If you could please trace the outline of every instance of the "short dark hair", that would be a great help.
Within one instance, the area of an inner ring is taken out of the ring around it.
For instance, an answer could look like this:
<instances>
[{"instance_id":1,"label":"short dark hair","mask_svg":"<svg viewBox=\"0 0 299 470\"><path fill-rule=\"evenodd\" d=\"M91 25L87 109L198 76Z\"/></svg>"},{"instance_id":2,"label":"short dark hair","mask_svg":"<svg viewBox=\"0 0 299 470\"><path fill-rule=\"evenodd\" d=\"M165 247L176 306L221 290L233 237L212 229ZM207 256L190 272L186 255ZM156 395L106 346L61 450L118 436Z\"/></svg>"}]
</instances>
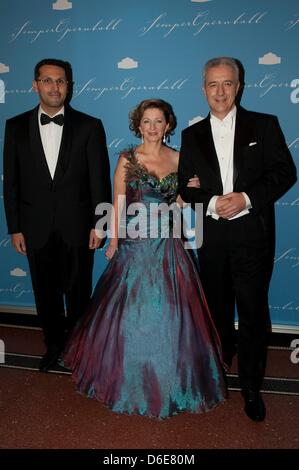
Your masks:
<instances>
[{"instance_id":1,"label":"short dark hair","mask_svg":"<svg viewBox=\"0 0 299 470\"><path fill-rule=\"evenodd\" d=\"M166 121L169 125L166 135L170 135L174 134L174 130L177 124L177 120L171 105L162 99L157 99L154 98L150 99L144 100L140 103L130 112L129 117L130 124L129 125L130 130L134 132L137 137L141 137L141 134L139 128L142 117L144 113L147 109L154 108L160 109L163 113Z\"/></svg>"},{"instance_id":2,"label":"short dark hair","mask_svg":"<svg viewBox=\"0 0 299 470\"><path fill-rule=\"evenodd\" d=\"M34 69L34 78L36 81L39 77L40 72L40 68L45 65L51 65L56 66L62 68L65 72L66 77L69 82L70 77L72 82L72 68L70 63L69 62L58 59L47 58L42 60L37 63Z\"/></svg>"}]
</instances>

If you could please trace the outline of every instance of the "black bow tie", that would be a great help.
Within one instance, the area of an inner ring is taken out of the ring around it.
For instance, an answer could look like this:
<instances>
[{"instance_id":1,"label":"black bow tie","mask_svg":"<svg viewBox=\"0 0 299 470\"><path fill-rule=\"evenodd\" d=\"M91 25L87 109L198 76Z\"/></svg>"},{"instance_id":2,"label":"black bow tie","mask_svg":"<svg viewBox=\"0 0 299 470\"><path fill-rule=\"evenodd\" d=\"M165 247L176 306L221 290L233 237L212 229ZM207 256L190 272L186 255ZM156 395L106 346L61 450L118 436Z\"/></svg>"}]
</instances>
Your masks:
<instances>
[{"instance_id":1,"label":"black bow tie","mask_svg":"<svg viewBox=\"0 0 299 470\"><path fill-rule=\"evenodd\" d=\"M41 125L45 125L51 122L53 122L58 125L61 126L64 124L64 116L63 114L59 114L55 116L52 118L46 114L42 113L40 117L40 119Z\"/></svg>"}]
</instances>

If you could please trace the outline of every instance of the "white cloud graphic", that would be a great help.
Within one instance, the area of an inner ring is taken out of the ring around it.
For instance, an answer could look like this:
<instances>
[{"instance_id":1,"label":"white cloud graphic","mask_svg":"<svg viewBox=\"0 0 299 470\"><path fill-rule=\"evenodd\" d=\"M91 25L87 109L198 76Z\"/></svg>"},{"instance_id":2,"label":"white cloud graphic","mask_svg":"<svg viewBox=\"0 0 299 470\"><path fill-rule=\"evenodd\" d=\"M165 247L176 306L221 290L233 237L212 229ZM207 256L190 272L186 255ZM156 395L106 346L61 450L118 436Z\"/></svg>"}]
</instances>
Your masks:
<instances>
[{"instance_id":1,"label":"white cloud graphic","mask_svg":"<svg viewBox=\"0 0 299 470\"><path fill-rule=\"evenodd\" d=\"M52 8L55 10L63 10L72 9L72 2L70 2L66 0L57 0L56 2L52 4Z\"/></svg>"},{"instance_id":2,"label":"white cloud graphic","mask_svg":"<svg viewBox=\"0 0 299 470\"><path fill-rule=\"evenodd\" d=\"M268 53L264 55L265 56L260 57L258 63L264 65L269 65L280 64L281 62L281 57L271 52Z\"/></svg>"},{"instance_id":3,"label":"white cloud graphic","mask_svg":"<svg viewBox=\"0 0 299 470\"><path fill-rule=\"evenodd\" d=\"M138 62L129 57L127 57L123 59L117 64L118 68L123 69L139 68L138 67Z\"/></svg>"},{"instance_id":4,"label":"white cloud graphic","mask_svg":"<svg viewBox=\"0 0 299 470\"><path fill-rule=\"evenodd\" d=\"M25 271L20 268L14 268L14 269L10 271L10 275L12 276L19 277L26 277L27 275L26 271Z\"/></svg>"},{"instance_id":5,"label":"white cloud graphic","mask_svg":"<svg viewBox=\"0 0 299 470\"><path fill-rule=\"evenodd\" d=\"M204 119L204 117L200 116L195 116L195 117L190 120L189 119L188 125L190 126Z\"/></svg>"},{"instance_id":6,"label":"white cloud graphic","mask_svg":"<svg viewBox=\"0 0 299 470\"><path fill-rule=\"evenodd\" d=\"M0 73L5 73L9 72L10 68L9 70L9 66L5 65L4 63L0 63Z\"/></svg>"}]
</instances>

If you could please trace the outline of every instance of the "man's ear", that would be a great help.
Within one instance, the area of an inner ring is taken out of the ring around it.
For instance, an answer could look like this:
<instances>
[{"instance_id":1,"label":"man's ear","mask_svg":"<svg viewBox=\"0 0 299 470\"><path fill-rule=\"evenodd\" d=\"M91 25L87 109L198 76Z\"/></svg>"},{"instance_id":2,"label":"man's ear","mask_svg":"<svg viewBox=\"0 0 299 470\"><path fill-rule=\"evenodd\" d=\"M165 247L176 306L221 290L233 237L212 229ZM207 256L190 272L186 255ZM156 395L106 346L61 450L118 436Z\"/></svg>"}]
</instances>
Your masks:
<instances>
[{"instance_id":1,"label":"man's ear","mask_svg":"<svg viewBox=\"0 0 299 470\"><path fill-rule=\"evenodd\" d=\"M37 91L38 93L37 83L35 79L32 81L32 87L36 93Z\"/></svg>"}]
</instances>

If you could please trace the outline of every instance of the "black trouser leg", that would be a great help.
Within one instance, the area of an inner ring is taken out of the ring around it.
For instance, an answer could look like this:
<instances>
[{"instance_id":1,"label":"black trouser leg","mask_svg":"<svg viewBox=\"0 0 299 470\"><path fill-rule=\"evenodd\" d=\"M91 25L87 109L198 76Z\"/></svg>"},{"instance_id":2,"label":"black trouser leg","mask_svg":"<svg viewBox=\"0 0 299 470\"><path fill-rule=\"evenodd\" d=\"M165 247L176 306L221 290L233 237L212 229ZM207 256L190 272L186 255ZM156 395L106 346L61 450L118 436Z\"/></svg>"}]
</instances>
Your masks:
<instances>
[{"instance_id":1,"label":"black trouser leg","mask_svg":"<svg viewBox=\"0 0 299 470\"><path fill-rule=\"evenodd\" d=\"M54 345L63 346L66 335L72 328L79 317L83 315L91 295L92 289L92 272L94 251L88 249L88 239L86 245L77 247L69 246L57 232L53 232L45 246L39 249L28 249L28 257L34 292L37 312L40 318L44 333L46 346Z\"/></svg>"},{"instance_id":2,"label":"black trouser leg","mask_svg":"<svg viewBox=\"0 0 299 470\"><path fill-rule=\"evenodd\" d=\"M231 274L226 228L221 222L209 219L205 226L204 233L203 246L198 252L200 268L200 274L210 311L221 340L224 361L227 365L231 365L232 359L236 351L236 339L234 323L235 321L235 297Z\"/></svg>"},{"instance_id":3,"label":"black trouser leg","mask_svg":"<svg viewBox=\"0 0 299 470\"><path fill-rule=\"evenodd\" d=\"M64 262L65 292L65 297L67 317L67 327L68 331L71 331L78 319L84 315L92 293L92 275L94 255L94 250L90 250L87 245L86 246L74 247L68 248L65 253Z\"/></svg>"},{"instance_id":4,"label":"black trouser leg","mask_svg":"<svg viewBox=\"0 0 299 470\"><path fill-rule=\"evenodd\" d=\"M269 322L268 293L269 279L269 249L268 242L258 224L258 219L248 217L235 223L230 226L231 252L231 265L237 305L238 317L238 364L240 385L243 390L259 390L263 379L266 357L266 345L267 329Z\"/></svg>"},{"instance_id":5,"label":"black trouser leg","mask_svg":"<svg viewBox=\"0 0 299 470\"><path fill-rule=\"evenodd\" d=\"M205 224L203 246L199 251L202 280L211 312L222 342L224 362L229 363L229 355L233 352L234 344L233 334L234 306L236 299L238 315L238 363L240 383L243 389L259 390L263 378L266 358L266 345L267 329L269 325L268 290L271 274L271 246L258 217L248 215L232 221L207 219Z\"/></svg>"},{"instance_id":6,"label":"black trouser leg","mask_svg":"<svg viewBox=\"0 0 299 470\"><path fill-rule=\"evenodd\" d=\"M27 252L33 287L37 312L43 329L45 343L48 347L54 345L59 346L64 340L65 315L64 310L61 261L60 252L58 248L56 237L52 234L46 244L41 249L35 249L28 247Z\"/></svg>"}]
</instances>

